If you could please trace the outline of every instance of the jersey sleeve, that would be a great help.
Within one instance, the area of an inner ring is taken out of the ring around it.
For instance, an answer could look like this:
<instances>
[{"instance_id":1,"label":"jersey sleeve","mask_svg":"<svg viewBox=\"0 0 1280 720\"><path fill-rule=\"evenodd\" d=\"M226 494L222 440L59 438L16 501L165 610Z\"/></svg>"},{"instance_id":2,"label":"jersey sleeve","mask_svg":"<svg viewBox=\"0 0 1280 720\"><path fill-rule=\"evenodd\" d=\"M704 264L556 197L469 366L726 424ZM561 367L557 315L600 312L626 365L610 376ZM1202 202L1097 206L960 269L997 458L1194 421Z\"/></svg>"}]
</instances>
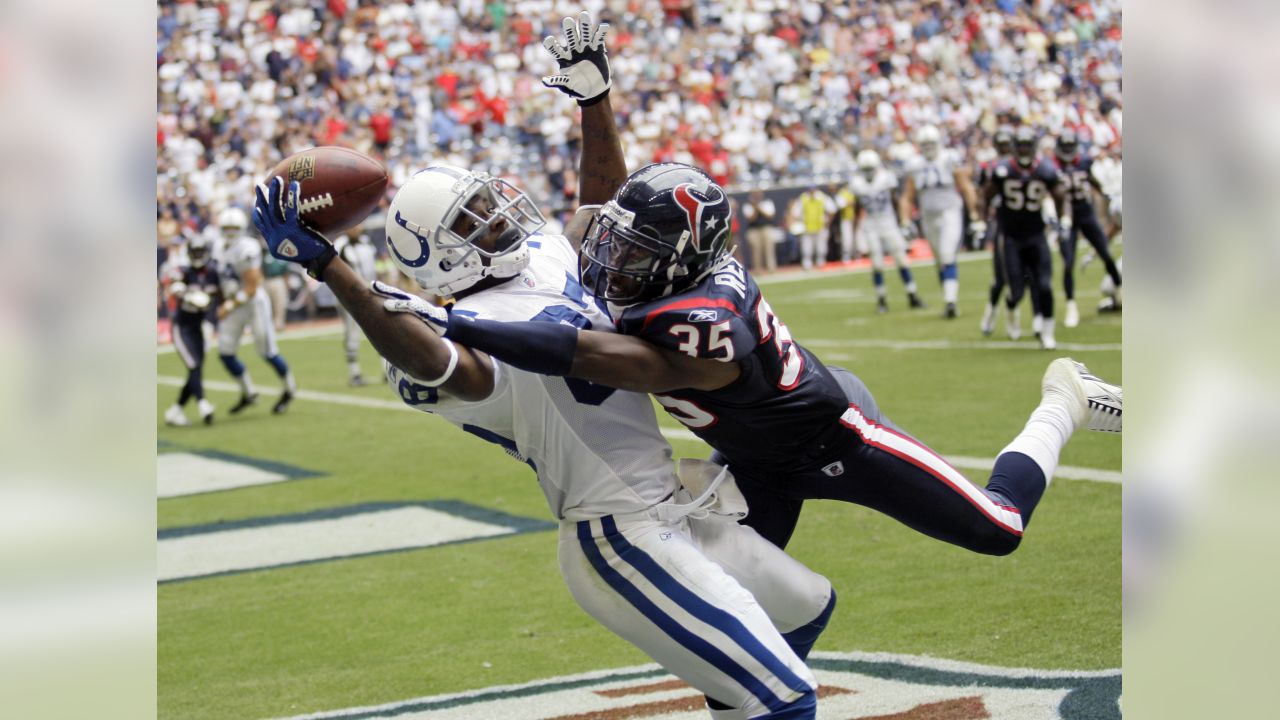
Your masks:
<instances>
[{"instance_id":1,"label":"jersey sleeve","mask_svg":"<svg viewBox=\"0 0 1280 720\"><path fill-rule=\"evenodd\" d=\"M384 374L392 390L404 404L416 410L439 415L453 422L461 423L469 419L478 412L480 407L492 403L508 392L510 382L509 370L496 359L492 359L495 374L493 391L487 399L480 401L465 401L455 398L441 388L432 386L410 375L383 358Z\"/></svg>"},{"instance_id":2,"label":"jersey sleeve","mask_svg":"<svg viewBox=\"0 0 1280 720\"><path fill-rule=\"evenodd\" d=\"M711 297L684 297L629 309L619 321L618 330L624 334L633 335L664 348L698 358L713 359L725 362L744 360L753 350L758 343L753 320L739 305L725 298Z\"/></svg>"}]
</instances>

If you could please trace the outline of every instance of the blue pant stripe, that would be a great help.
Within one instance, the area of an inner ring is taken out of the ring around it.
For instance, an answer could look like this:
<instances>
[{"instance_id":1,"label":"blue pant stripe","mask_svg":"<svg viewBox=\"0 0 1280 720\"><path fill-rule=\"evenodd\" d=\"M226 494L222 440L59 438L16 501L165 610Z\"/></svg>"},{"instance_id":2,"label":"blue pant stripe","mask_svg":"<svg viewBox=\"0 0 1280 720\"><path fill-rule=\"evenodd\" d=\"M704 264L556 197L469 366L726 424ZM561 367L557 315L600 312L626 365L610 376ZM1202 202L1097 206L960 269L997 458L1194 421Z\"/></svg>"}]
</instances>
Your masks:
<instances>
[{"instance_id":1,"label":"blue pant stripe","mask_svg":"<svg viewBox=\"0 0 1280 720\"><path fill-rule=\"evenodd\" d=\"M699 620L720 630L793 691L803 693L811 691L808 684L797 676L747 629L740 620L729 613L712 605L677 581L649 556L640 549L633 546L618 532L613 517L607 516L601 519L605 536L619 556L635 568L665 595L673 600L684 610Z\"/></svg>"},{"instance_id":2,"label":"blue pant stripe","mask_svg":"<svg viewBox=\"0 0 1280 720\"><path fill-rule=\"evenodd\" d=\"M592 536L589 521L580 521L577 528L580 544L591 565L604 580L647 618L678 643L736 681L772 710L785 707L785 703L752 674L723 652L695 633L684 627L664 612L648 598L633 584L611 567L603 557ZM617 526L609 523L615 534Z\"/></svg>"}]
</instances>

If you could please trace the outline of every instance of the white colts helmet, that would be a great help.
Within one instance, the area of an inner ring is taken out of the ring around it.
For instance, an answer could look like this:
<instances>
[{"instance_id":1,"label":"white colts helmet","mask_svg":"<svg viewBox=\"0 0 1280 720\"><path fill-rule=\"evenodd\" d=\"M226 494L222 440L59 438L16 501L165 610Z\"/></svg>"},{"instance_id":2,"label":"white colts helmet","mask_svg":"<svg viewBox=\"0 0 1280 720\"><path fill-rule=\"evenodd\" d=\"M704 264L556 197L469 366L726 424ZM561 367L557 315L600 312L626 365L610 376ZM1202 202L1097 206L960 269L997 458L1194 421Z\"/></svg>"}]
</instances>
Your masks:
<instances>
[{"instance_id":1,"label":"white colts helmet","mask_svg":"<svg viewBox=\"0 0 1280 720\"><path fill-rule=\"evenodd\" d=\"M223 231L225 237L232 239L238 238L243 235L248 225L248 219L246 213L238 207L231 206L225 209L218 215L218 225Z\"/></svg>"},{"instance_id":2,"label":"white colts helmet","mask_svg":"<svg viewBox=\"0 0 1280 720\"><path fill-rule=\"evenodd\" d=\"M526 195L504 180L450 165L436 164L416 173L399 189L388 210L386 229L388 251L398 268L424 289L436 295L449 296L466 289L487 277L509 278L518 275L529 263L529 252L525 240L545 224L545 220L535 205ZM474 242L487 236L492 226L504 220L506 228L500 236L500 248L494 251L481 250ZM465 238L452 229L459 216L470 217L476 223ZM489 212L482 217L466 206L475 196L481 196Z\"/></svg>"},{"instance_id":3,"label":"white colts helmet","mask_svg":"<svg viewBox=\"0 0 1280 720\"><path fill-rule=\"evenodd\" d=\"M868 180L874 177L881 167L881 163L880 156L874 150L868 149L862 151L857 155L856 162L858 170L861 171Z\"/></svg>"},{"instance_id":4,"label":"white colts helmet","mask_svg":"<svg viewBox=\"0 0 1280 720\"><path fill-rule=\"evenodd\" d=\"M935 159L938 155L941 143L941 133L937 127L933 125L925 125L919 129L916 135L916 143L921 154L927 159L931 160Z\"/></svg>"}]
</instances>

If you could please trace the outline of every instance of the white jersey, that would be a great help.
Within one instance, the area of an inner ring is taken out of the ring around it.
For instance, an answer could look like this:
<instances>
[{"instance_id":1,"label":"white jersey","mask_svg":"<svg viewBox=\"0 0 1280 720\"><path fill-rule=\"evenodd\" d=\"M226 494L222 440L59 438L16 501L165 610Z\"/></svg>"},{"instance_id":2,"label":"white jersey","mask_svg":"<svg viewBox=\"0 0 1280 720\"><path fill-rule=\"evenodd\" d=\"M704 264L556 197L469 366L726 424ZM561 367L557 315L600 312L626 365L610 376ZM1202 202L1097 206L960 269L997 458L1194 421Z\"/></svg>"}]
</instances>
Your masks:
<instances>
[{"instance_id":1,"label":"white jersey","mask_svg":"<svg viewBox=\"0 0 1280 720\"><path fill-rule=\"evenodd\" d=\"M477 402L462 401L425 385L387 363L385 368L392 386L409 406L438 415L469 432L503 447L510 455L532 466L552 512L560 519L578 521L643 510L669 497L678 487L669 445L658 430L655 413L648 395L612 389L576 379L536 375L493 360L496 385L490 397ZM605 310L577 281L578 255L563 235L534 235L529 241L531 264L514 279L460 300L452 311L498 321L548 321L613 332L613 322Z\"/></svg>"},{"instance_id":2,"label":"white jersey","mask_svg":"<svg viewBox=\"0 0 1280 720\"><path fill-rule=\"evenodd\" d=\"M857 198L859 204L865 209L867 220L878 220L886 217L896 224L897 217L893 202L892 193L897 189L898 183L896 177L889 171L880 168L870 181L860 172L854 176L851 182L851 188Z\"/></svg>"},{"instance_id":3,"label":"white jersey","mask_svg":"<svg viewBox=\"0 0 1280 720\"><path fill-rule=\"evenodd\" d=\"M228 241L223 251L221 262L224 297L231 297L242 288L244 275L247 270L254 268L262 269L262 244L257 238L249 236L242 236L233 240ZM262 294L262 288L259 284L258 294Z\"/></svg>"},{"instance_id":4,"label":"white jersey","mask_svg":"<svg viewBox=\"0 0 1280 720\"><path fill-rule=\"evenodd\" d=\"M948 211L962 206L963 201L955 185L954 173L961 165L959 156L951 150L941 149L935 159L929 160L921 156L914 157L908 164L906 171L913 180L918 198L917 204L922 212L930 214Z\"/></svg>"}]
</instances>

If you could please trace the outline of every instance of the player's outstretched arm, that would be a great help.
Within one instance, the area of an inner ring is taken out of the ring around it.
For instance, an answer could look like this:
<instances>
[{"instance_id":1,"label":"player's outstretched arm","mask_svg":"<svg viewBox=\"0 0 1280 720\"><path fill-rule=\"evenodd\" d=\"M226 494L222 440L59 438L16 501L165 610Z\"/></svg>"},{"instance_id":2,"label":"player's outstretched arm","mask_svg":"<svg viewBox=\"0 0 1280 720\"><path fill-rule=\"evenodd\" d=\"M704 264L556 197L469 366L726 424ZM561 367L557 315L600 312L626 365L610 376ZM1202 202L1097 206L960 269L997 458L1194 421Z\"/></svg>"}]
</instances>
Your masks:
<instances>
[{"instance_id":1,"label":"player's outstretched arm","mask_svg":"<svg viewBox=\"0 0 1280 720\"><path fill-rule=\"evenodd\" d=\"M661 392L689 388L709 391L724 387L738 378L740 371L738 363L692 357L660 347L635 337L613 333L578 329L569 325L541 322L496 322L451 315L445 336L476 349L481 350L514 367L546 375L569 376L625 390L641 392Z\"/></svg>"},{"instance_id":2,"label":"player's outstretched arm","mask_svg":"<svg viewBox=\"0 0 1280 720\"><path fill-rule=\"evenodd\" d=\"M390 362L415 378L441 387L452 395L466 400L483 399L492 392L494 381L493 368L488 358L442 339L430 323L419 314L388 311L385 297L377 295L347 263L338 257L328 239L305 224L298 216L299 183L290 183L286 189L282 178L276 177L266 187L258 186L253 220L273 256L285 261L303 265L312 276L328 283L337 298L358 323L378 352Z\"/></svg>"}]
</instances>

